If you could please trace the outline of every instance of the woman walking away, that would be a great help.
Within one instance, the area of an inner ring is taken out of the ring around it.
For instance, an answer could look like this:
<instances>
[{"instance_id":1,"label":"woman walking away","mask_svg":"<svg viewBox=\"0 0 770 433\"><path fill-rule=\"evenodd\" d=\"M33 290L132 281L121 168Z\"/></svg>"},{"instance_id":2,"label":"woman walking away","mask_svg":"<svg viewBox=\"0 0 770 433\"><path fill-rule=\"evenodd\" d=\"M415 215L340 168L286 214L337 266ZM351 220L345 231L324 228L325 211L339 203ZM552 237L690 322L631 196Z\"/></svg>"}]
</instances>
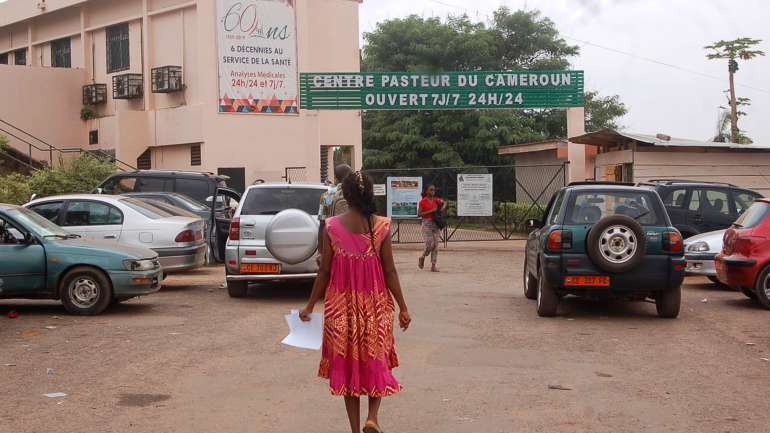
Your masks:
<instances>
[{"instance_id":1,"label":"woman walking away","mask_svg":"<svg viewBox=\"0 0 770 433\"><path fill-rule=\"evenodd\" d=\"M419 215L422 219L422 231L425 243L425 249L418 261L418 265L420 269L424 268L425 257L431 256L431 272L438 272L437 263L438 249L440 238L440 230L435 223L434 218L436 212L444 212L447 206L446 202L436 196L436 186L428 184L425 188L422 195L422 199L419 204Z\"/></svg>"},{"instance_id":2,"label":"woman walking away","mask_svg":"<svg viewBox=\"0 0 770 433\"><path fill-rule=\"evenodd\" d=\"M324 313L324 331L321 362L318 375L329 380L332 395L343 395L352 433L360 433L360 396L368 395L368 415L363 429L364 433L380 433L378 414L382 397L389 396L400 391L402 387L390 371L399 364L394 344L393 328L395 307L393 297L400 308L399 323L403 331L407 329L411 320L401 289L392 254L389 219L375 216L373 185L367 176L359 171L345 177L342 186L343 194L350 210L327 220L320 269L307 306L299 313L302 321L308 321L317 301L325 294Z\"/></svg>"}]
</instances>

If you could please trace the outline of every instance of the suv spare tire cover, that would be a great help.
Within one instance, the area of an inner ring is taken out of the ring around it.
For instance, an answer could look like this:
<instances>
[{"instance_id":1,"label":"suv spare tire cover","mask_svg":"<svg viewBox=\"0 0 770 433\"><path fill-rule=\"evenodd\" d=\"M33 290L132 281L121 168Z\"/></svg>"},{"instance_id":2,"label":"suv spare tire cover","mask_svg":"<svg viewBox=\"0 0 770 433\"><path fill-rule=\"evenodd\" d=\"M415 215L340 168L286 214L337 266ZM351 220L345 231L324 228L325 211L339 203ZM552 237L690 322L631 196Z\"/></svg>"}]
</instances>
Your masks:
<instances>
[{"instance_id":1,"label":"suv spare tire cover","mask_svg":"<svg viewBox=\"0 0 770 433\"><path fill-rule=\"evenodd\" d=\"M601 219L591 227L587 238L586 249L588 255L592 262L603 271L611 273L620 273L629 271L638 266L646 252L646 237L642 227L635 219L624 215L612 215Z\"/></svg>"},{"instance_id":2,"label":"suv spare tire cover","mask_svg":"<svg viewBox=\"0 0 770 433\"><path fill-rule=\"evenodd\" d=\"M265 235L266 246L268 250L276 259L288 264L299 264L311 258L317 250L318 238L318 225L315 219L305 212L297 209L288 209L276 214L266 228Z\"/></svg>"}]
</instances>

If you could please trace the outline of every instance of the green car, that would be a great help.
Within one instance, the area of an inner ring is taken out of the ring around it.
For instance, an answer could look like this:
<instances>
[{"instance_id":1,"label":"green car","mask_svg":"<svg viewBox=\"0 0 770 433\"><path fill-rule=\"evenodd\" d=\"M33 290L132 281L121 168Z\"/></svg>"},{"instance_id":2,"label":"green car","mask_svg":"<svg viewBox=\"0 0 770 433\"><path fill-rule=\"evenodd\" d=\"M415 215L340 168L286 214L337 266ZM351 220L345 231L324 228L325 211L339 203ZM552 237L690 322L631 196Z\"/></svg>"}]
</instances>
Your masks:
<instances>
[{"instance_id":1,"label":"green car","mask_svg":"<svg viewBox=\"0 0 770 433\"><path fill-rule=\"evenodd\" d=\"M524 294L528 298L537 300L537 313L541 316L555 316L561 298L568 295L590 298L616 298L640 301L650 299L655 302L659 317L674 318L680 313L681 287L685 273L685 261L681 234L672 224L658 194L650 188L635 187L630 185L595 182L572 183L554 194L546 209L544 221L529 220L528 225L532 230L526 243L523 277Z\"/></svg>"},{"instance_id":2,"label":"green car","mask_svg":"<svg viewBox=\"0 0 770 433\"><path fill-rule=\"evenodd\" d=\"M157 253L145 248L129 246L112 242L86 240L68 232L32 211L18 206L0 204L0 299L20 298L29 299L60 299L67 311L77 315L94 315L102 313L111 303L159 291L162 277Z\"/></svg>"}]
</instances>

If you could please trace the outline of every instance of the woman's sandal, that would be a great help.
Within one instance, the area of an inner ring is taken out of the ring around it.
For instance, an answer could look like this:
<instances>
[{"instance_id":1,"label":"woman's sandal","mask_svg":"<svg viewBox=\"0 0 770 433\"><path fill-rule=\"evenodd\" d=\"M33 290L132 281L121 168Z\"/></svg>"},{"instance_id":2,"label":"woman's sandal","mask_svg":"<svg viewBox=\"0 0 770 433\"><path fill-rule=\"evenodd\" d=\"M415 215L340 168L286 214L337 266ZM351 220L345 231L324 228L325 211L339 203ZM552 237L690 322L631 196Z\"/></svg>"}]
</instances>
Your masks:
<instances>
[{"instance_id":1,"label":"woman's sandal","mask_svg":"<svg viewBox=\"0 0 770 433\"><path fill-rule=\"evenodd\" d=\"M371 422L367 422L364 427L363 429L363 433L383 433L376 424L375 424Z\"/></svg>"}]
</instances>

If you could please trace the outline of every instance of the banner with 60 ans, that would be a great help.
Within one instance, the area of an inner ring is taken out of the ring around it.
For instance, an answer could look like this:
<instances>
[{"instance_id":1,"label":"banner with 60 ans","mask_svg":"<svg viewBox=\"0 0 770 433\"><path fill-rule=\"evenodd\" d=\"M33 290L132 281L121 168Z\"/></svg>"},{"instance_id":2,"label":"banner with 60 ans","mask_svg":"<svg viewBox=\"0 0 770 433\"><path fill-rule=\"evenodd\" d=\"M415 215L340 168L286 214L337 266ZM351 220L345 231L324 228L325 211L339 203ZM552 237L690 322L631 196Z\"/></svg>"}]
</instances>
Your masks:
<instances>
[{"instance_id":1,"label":"banner with 60 ans","mask_svg":"<svg viewBox=\"0 0 770 433\"><path fill-rule=\"evenodd\" d=\"M219 111L227 113L298 113L298 73L297 69L296 0L217 0L217 24L219 79Z\"/></svg>"}]
</instances>

